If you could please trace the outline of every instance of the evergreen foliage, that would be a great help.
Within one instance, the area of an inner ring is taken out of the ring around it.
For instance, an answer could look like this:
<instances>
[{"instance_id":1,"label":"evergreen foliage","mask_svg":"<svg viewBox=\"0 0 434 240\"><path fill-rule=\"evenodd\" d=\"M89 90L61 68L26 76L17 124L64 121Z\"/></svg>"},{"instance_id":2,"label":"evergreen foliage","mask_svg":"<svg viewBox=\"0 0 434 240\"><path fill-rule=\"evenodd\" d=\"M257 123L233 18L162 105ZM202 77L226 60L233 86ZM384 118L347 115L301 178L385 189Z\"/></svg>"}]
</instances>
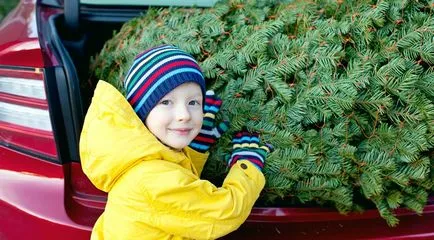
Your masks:
<instances>
[{"instance_id":1,"label":"evergreen foliage","mask_svg":"<svg viewBox=\"0 0 434 240\"><path fill-rule=\"evenodd\" d=\"M2 21L13 8L17 5L19 1L17 0L0 0L0 24Z\"/></svg>"},{"instance_id":2,"label":"evergreen foliage","mask_svg":"<svg viewBox=\"0 0 434 240\"><path fill-rule=\"evenodd\" d=\"M232 132L245 126L254 131L259 131L264 141L272 144L276 149L268 158L264 169L267 183L259 204L267 205L308 203L333 204L342 214L367 207L366 201L373 203L391 226L399 223L392 210L400 207L406 207L421 214L429 194L433 192L434 167L434 19L432 15L434 8L432 1L372 0L337 0L289 1L267 0L223 0L211 9L189 8L150 9L142 16L130 21L109 41L93 62L91 79L104 79L122 91L122 81L135 55L147 48L164 43L175 45L189 52L199 61L208 83L223 99L223 118L230 119ZM224 157L230 152L231 133L222 138L214 149L202 176L218 184L225 175Z\"/></svg>"}]
</instances>

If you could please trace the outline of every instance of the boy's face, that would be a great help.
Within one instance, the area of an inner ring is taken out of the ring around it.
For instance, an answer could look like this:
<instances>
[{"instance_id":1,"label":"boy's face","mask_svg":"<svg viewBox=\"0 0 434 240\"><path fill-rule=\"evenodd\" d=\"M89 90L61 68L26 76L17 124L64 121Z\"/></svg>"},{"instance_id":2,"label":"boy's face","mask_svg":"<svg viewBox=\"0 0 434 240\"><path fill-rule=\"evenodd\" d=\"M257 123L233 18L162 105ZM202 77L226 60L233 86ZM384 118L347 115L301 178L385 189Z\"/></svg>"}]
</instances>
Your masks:
<instances>
[{"instance_id":1,"label":"boy's face","mask_svg":"<svg viewBox=\"0 0 434 240\"><path fill-rule=\"evenodd\" d=\"M203 98L201 89L197 83L188 82L177 87L162 98L159 102L150 112L145 121L147 127L160 141L166 145L179 150L189 145L192 140L197 136L202 126L203 116Z\"/></svg>"}]
</instances>

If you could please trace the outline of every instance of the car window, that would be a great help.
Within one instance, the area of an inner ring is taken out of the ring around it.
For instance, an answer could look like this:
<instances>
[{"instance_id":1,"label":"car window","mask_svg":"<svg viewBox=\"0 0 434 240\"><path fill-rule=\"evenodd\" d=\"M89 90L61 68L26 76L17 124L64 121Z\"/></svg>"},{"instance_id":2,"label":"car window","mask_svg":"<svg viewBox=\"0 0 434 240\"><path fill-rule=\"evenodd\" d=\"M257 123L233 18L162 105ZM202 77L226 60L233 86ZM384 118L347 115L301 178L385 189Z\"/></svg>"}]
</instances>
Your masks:
<instances>
[{"instance_id":1,"label":"car window","mask_svg":"<svg viewBox=\"0 0 434 240\"><path fill-rule=\"evenodd\" d=\"M189 6L208 7L212 7L219 0L181 0L183 1L175 0L120 0L79 0L82 4L105 5L118 5L129 6L127 5L136 6Z\"/></svg>"}]
</instances>

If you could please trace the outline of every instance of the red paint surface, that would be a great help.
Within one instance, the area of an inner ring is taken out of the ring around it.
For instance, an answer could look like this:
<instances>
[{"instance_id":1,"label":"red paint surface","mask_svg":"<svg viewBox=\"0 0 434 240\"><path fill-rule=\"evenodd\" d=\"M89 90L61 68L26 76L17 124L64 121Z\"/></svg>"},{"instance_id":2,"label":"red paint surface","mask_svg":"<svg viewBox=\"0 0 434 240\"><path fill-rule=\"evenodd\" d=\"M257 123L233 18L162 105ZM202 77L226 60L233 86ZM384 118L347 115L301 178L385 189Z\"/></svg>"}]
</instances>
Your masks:
<instances>
[{"instance_id":1,"label":"red paint surface","mask_svg":"<svg viewBox=\"0 0 434 240\"><path fill-rule=\"evenodd\" d=\"M35 7L35 1L22 0L16 9L9 14L7 18L4 19L0 28L0 65L18 66L27 67L42 67L44 66L42 58L41 49L39 44L36 20Z\"/></svg>"},{"instance_id":2,"label":"red paint surface","mask_svg":"<svg viewBox=\"0 0 434 240\"><path fill-rule=\"evenodd\" d=\"M60 165L41 160L9 149L0 145L0 239L88 239L90 235L90 226L81 225L71 220L67 212L65 202L65 187L64 168Z\"/></svg>"}]
</instances>

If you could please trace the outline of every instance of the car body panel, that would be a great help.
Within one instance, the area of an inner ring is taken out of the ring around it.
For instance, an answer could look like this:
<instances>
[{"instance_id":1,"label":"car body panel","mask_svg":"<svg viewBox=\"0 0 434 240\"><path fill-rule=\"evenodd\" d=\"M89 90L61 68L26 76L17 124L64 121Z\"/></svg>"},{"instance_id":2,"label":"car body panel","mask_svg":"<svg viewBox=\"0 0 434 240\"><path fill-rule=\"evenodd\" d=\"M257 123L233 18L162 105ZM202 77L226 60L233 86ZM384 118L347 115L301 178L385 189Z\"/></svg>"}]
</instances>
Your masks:
<instances>
[{"instance_id":1,"label":"car body panel","mask_svg":"<svg viewBox=\"0 0 434 240\"><path fill-rule=\"evenodd\" d=\"M4 19L0 28L0 65L5 65L25 67L42 67L44 66L39 43L35 7L35 0L30 1L23 1Z\"/></svg>"},{"instance_id":2,"label":"car body panel","mask_svg":"<svg viewBox=\"0 0 434 240\"><path fill-rule=\"evenodd\" d=\"M91 226L80 225L71 220L67 212L67 208L65 204L65 196L66 190L64 168L62 165L39 159L10 149L4 146L0 146L0 240L2 236L8 239L88 239L90 235Z\"/></svg>"}]
</instances>

